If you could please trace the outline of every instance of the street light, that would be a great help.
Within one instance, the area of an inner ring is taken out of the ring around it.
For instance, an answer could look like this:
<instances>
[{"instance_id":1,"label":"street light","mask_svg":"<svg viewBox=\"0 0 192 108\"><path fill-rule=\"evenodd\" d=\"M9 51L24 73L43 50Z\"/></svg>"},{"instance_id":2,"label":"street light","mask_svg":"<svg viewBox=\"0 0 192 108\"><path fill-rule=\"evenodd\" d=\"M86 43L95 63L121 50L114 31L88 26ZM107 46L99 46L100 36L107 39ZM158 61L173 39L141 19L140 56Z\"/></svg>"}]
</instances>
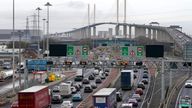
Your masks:
<instances>
[{"instance_id":1,"label":"street light","mask_svg":"<svg viewBox=\"0 0 192 108\"><path fill-rule=\"evenodd\" d=\"M41 20L43 20L43 53L45 50L45 39L44 41L45 37L45 23L46 19L45 18Z\"/></svg>"},{"instance_id":2,"label":"street light","mask_svg":"<svg viewBox=\"0 0 192 108\"><path fill-rule=\"evenodd\" d=\"M15 31L15 1L13 0L13 25L11 26L13 26L12 30L12 34L13 48L12 53L13 57L12 61L13 75L13 81L12 79L13 83L13 93L15 93L15 66L14 68L15 62L14 63L15 57L15 52L14 54L15 45L14 39Z\"/></svg>"},{"instance_id":3,"label":"street light","mask_svg":"<svg viewBox=\"0 0 192 108\"><path fill-rule=\"evenodd\" d=\"M40 56L40 19L39 21L40 17L40 10L43 10L39 7L36 8L36 9L38 12L38 34L39 38L38 39L38 59Z\"/></svg>"},{"instance_id":4,"label":"street light","mask_svg":"<svg viewBox=\"0 0 192 108\"><path fill-rule=\"evenodd\" d=\"M47 58L49 55L49 6L52 6L52 4L51 4L48 2L44 5L47 6Z\"/></svg>"},{"instance_id":5,"label":"street light","mask_svg":"<svg viewBox=\"0 0 192 108\"><path fill-rule=\"evenodd\" d=\"M21 38L23 34L24 33L19 30L18 32L19 40L19 72L18 70L19 76L19 86L21 89Z\"/></svg>"}]
</instances>

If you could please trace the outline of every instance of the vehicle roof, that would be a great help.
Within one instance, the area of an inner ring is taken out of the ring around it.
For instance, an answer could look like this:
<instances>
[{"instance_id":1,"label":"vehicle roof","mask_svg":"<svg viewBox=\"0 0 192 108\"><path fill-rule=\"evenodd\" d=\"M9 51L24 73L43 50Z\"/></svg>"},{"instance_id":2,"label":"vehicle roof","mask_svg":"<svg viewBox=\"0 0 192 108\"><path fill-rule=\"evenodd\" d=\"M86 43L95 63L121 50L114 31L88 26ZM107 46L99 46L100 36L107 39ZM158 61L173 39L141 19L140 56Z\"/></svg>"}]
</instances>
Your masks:
<instances>
[{"instance_id":1,"label":"vehicle roof","mask_svg":"<svg viewBox=\"0 0 192 108\"><path fill-rule=\"evenodd\" d=\"M101 89L94 94L93 96L107 96L111 94L112 92L116 90L116 88L103 88Z\"/></svg>"},{"instance_id":2,"label":"vehicle roof","mask_svg":"<svg viewBox=\"0 0 192 108\"><path fill-rule=\"evenodd\" d=\"M36 92L47 87L48 86L34 86L32 87L31 87L27 89L20 91L19 93L32 92Z\"/></svg>"},{"instance_id":3,"label":"vehicle roof","mask_svg":"<svg viewBox=\"0 0 192 108\"><path fill-rule=\"evenodd\" d=\"M129 69L131 70L126 69L128 70L123 70L120 72L133 72L133 70Z\"/></svg>"}]
</instances>

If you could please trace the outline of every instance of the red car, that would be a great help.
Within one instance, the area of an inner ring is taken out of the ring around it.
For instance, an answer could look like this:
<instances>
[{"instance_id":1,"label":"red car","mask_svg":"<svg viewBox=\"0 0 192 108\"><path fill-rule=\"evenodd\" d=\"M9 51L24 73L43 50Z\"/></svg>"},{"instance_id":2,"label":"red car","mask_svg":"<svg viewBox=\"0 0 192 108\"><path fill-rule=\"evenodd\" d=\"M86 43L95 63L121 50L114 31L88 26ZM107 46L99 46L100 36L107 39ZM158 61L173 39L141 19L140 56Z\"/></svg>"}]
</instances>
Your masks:
<instances>
[{"instance_id":1,"label":"red car","mask_svg":"<svg viewBox=\"0 0 192 108\"><path fill-rule=\"evenodd\" d=\"M143 95L143 92L142 88L137 88L135 92L137 94Z\"/></svg>"},{"instance_id":2,"label":"red car","mask_svg":"<svg viewBox=\"0 0 192 108\"><path fill-rule=\"evenodd\" d=\"M19 108L18 101L16 101L11 104L11 108Z\"/></svg>"}]
</instances>

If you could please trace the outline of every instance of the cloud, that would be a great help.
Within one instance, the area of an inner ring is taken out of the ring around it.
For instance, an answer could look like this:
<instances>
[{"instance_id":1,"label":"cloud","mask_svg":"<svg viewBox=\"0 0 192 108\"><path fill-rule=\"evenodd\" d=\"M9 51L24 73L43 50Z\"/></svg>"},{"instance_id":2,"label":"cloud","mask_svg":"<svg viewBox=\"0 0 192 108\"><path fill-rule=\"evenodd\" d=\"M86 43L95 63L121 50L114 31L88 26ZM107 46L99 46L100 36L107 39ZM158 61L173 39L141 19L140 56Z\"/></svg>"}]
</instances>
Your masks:
<instances>
[{"instance_id":1,"label":"cloud","mask_svg":"<svg viewBox=\"0 0 192 108\"><path fill-rule=\"evenodd\" d=\"M85 8L86 4L84 2L80 1L70 1L66 3L67 7L76 9L80 9Z\"/></svg>"}]
</instances>

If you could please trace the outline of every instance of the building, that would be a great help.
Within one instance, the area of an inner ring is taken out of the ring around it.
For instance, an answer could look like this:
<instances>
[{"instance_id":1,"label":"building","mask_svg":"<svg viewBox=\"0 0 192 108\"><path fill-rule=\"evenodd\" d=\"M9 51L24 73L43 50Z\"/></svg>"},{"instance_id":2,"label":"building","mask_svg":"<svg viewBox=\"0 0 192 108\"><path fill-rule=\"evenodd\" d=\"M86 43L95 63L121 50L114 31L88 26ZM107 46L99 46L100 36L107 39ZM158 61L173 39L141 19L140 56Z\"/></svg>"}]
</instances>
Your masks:
<instances>
[{"instance_id":1,"label":"building","mask_svg":"<svg viewBox=\"0 0 192 108\"><path fill-rule=\"evenodd\" d=\"M0 29L0 43L4 43L12 41L14 39L15 41L19 41L19 36L21 36L21 40L23 41L34 42L38 40L38 39L42 39L41 36L42 36L42 32L40 29L40 36L38 36L38 30L27 30L19 29L21 30L17 29L15 31L15 36L13 39L12 29ZM20 31L21 31L21 33L17 32Z\"/></svg>"}]
</instances>

